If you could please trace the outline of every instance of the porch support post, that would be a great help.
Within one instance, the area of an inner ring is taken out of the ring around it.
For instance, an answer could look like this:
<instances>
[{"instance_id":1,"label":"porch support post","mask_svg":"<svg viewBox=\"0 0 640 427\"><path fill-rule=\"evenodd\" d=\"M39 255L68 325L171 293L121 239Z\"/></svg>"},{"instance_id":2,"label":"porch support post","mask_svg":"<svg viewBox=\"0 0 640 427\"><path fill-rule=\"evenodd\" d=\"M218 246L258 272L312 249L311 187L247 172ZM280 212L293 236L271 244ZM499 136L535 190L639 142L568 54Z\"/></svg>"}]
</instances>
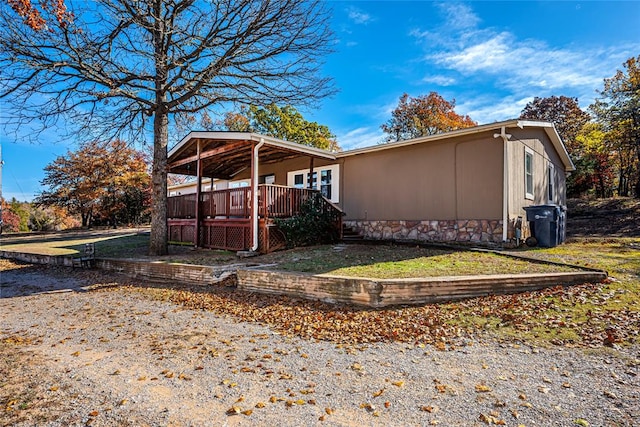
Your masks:
<instances>
[{"instance_id":1,"label":"porch support post","mask_svg":"<svg viewBox=\"0 0 640 427\"><path fill-rule=\"evenodd\" d=\"M309 189L314 189L313 185L313 181L314 161L314 157L310 157L309 176L308 182L307 184Z\"/></svg>"},{"instance_id":2,"label":"porch support post","mask_svg":"<svg viewBox=\"0 0 640 427\"><path fill-rule=\"evenodd\" d=\"M252 143L252 156L251 179L251 200L252 204L251 209L251 220L252 242L251 251L255 252L259 246L259 223L258 200L258 187L259 165L259 150L264 144L264 139L260 137L260 141L258 144Z\"/></svg>"},{"instance_id":3,"label":"porch support post","mask_svg":"<svg viewBox=\"0 0 640 427\"><path fill-rule=\"evenodd\" d=\"M200 222L201 218L200 206L201 190L202 180L201 157L201 142L200 139L197 143L197 157L196 164L197 180L196 193L195 220L196 224L195 227L194 246L199 248L200 244Z\"/></svg>"}]
</instances>

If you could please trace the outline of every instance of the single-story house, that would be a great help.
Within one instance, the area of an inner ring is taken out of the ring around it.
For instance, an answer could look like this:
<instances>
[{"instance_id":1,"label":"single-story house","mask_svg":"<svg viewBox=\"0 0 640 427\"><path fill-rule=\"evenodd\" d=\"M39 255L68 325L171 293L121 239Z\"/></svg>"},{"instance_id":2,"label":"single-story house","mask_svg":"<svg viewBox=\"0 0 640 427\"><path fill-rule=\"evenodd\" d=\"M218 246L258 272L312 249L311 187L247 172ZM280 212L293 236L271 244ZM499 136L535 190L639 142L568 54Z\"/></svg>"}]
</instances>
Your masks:
<instances>
[{"instance_id":1,"label":"single-story house","mask_svg":"<svg viewBox=\"0 0 640 427\"><path fill-rule=\"evenodd\" d=\"M323 195L329 209L341 210L343 223L368 239L401 240L428 242L509 242L518 237L525 237L529 234L524 207L545 204L566 205L566 175L575 169L560 138L552 123L521 120L508 120L409 140L338 152L331 152L251 133L225 132L192 132L169 151L168 172L229 181L248 180L250 186L212 191L196 191L194 195L169 197L170 240L191 242L198 246L239 250L272 250L278 243L268 244L277 233L270 218L291 216L310 191L318 191Z\"/></svg>"}]
</instances>

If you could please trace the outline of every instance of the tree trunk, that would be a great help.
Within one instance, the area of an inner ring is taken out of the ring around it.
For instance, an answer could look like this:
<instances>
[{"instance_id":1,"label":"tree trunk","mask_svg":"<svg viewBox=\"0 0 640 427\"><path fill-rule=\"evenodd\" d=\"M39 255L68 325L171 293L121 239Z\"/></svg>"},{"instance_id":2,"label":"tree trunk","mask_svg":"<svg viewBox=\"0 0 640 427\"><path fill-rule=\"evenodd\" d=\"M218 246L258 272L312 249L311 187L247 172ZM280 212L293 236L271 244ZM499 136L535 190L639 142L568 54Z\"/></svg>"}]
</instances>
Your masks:
<instances>
[{"instance_id":1,"label":"tree trunk","mask_svg":"<svg viewBox=\"0 0 640 427\"><path fill-rule=\"evenodd\" d=\"M168 129L168 114L162 109L157 109L154 115L154 141L152 175L151 229L150 240L150 255L166 255L168 251L167 203L167 173L166 169L167 161Z\"/></svg>"},{"instance_id":2,"label":"tree trunk","mask_svg":"<svg viewBox=\"0 0 640 427\"><path fill-rule=\"evenodd\" d=\"M167 200L167 179L168 113L166 102L167 62L167 46L165 38L165 22L163 18L163 0L154 0L152 4L154 25L152 32L154 48L155 76L155 107L153 112L154 116L154 141L153 148L152 185L150 255L166 255L168 251Z\"/></svg>"},{"instance_id":3,"label":"tree trunk","mask_svg":"<svg viewBox=\"0 0 640 427\"><path fill-rule=\"evenodd\" d=\"M636 140L637 148L636 146L637 158L637 168L636 173L637 178L635 188L635 198L636 198L640 199L640 141Z\"/></svg>"}]
</instances>

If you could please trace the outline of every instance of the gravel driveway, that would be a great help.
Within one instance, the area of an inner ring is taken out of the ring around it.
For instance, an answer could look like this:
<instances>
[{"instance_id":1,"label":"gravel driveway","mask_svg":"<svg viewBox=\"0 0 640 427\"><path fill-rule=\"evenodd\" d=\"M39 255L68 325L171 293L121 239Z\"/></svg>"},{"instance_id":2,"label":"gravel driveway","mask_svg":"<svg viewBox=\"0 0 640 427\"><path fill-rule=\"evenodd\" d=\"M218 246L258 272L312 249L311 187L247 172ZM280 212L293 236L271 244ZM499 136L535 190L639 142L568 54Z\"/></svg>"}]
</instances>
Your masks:
<instances>
[{"instance_id":1,"label":"gravel driveway","mask_svg":"<svg viewBox=\"0 0 640 427\"><path fill-rule=\"evenodd\" d=\"M118 286L128 280L97 272L83 273L17 265L0 259L0 425L37 425L152 426L269 425L292 426L317 425L356 425L405 426L418 425L469 426L502 425L515 426L640 426L640 347L613 349L534 348L516 343L500 343L490 339L461 342L453 351L440 351L431 346L384 343L358 347L284 337L262 326L150 299L143 294Z\"/></svg>"}]
</instances>

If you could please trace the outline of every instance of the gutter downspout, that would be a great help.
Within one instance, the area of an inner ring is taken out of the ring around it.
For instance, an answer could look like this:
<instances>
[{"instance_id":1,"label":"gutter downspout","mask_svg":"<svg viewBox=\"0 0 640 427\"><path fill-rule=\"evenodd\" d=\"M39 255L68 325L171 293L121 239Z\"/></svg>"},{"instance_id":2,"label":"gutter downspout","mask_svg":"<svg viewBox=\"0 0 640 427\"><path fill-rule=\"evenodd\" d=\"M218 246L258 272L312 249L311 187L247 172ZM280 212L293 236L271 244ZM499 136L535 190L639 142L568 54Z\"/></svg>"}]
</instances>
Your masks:
<instances>
[{"instance_id":1,"label":"gutter downspout","mask_svg":"<svg viewBox=\"0 0 640 427\"><path fill-rule=\"evenodd\" d=\"M502 238L503 242L507 242L508 238L509 211L508 196L509 198L508 183L509 176L508 165L508 155L507 144L511 135L506 133L506 127L502 125L500 134L495 133L492 137L496 138L501 137L503 140L503 229Z\"/></svg>"},{"instance_id":2,"label":"gutter downspout","mask_svg":"<svg viewBox=\"0 0 640 427\"><path fill-rule=\"evenodd\" d=\"M265 143L263 138L260 138L260 142L253 148L253 169L252 174L253 178L252 187L252 231L253 231L251 252L255 252L258 248L259 244L259 226L258 203L258 182L259 154L259 150Z\"/></svg>"},{"instance_id":3,"label":"gutter downspout","mask_svg":"<svg viewBox=\"0 0 640 427\"><path fill-rule=\"evenodd\" d=\"M195 223L195 228L194 245L196 248L200 246L200 234L201 224L200 205L202 178L201 145L201 142L202 141L198 140L197 145L197 151L196 170L197 178L196 183L197 185L196 190Z\"/></svg>"}]
</instances>

